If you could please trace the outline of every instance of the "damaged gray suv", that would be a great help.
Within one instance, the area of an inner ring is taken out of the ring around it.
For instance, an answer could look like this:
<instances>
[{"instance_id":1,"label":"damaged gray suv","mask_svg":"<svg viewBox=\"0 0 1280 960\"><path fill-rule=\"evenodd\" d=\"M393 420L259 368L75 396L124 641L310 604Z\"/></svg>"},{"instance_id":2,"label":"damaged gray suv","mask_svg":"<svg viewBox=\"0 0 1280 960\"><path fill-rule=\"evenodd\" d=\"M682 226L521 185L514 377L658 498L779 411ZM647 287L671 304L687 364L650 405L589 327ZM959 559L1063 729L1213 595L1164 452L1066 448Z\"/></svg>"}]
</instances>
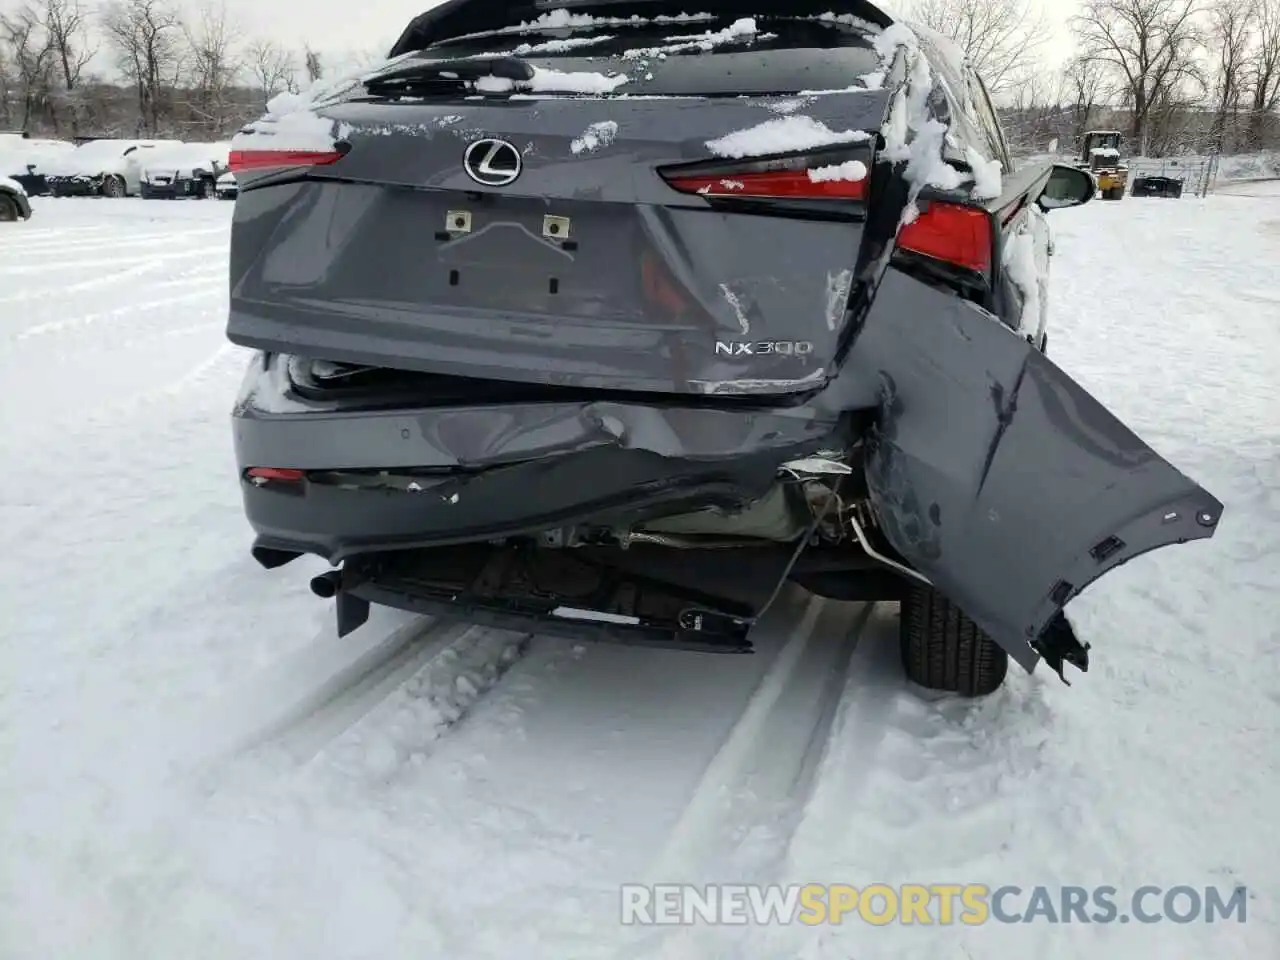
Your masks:
<instances>
[{"instance_id":1,"label":"damaged gray suv","mask_svg":"<svg viewBox=\"0 0 1280 960\"><path fill-rule=\"evenodd\" d=\"M1223 505L1152 450L1046 357L1049 212L1089 202L1096 186L1084 170L1013 163L982 80L945 40L896 22L869 2L793 0L449 0L410 22L384 64L312 97L282 96L236 138L231 162L239 182L231 249L230 341L256 351L234 411L234 439L255 558L269 568L312 553L332 563L312 589L336 600L340 634L360 626L373 603L559 635L717 652L750 652L752 626L788 581L835 600L900 602L902 659L911 680L972 697L998 688L1010 657L1026 669L1089 662L1062 608L1097 578L1141 553L1214 534Z\"/></svg>"}]
</instances>

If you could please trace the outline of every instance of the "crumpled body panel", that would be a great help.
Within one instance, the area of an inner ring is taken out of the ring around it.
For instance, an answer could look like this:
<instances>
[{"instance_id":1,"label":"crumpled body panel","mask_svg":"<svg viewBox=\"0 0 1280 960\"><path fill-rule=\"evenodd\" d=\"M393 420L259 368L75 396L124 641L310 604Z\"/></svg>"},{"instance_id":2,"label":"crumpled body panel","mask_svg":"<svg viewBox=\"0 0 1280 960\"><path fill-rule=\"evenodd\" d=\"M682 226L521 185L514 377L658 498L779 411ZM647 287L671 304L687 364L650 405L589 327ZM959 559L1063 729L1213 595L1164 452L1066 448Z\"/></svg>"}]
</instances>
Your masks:
<instances>
[{"instance_id":1,"label":"crumpled body panel","mask_svg":"<svg viewBox=\"0 0 1280 960\"><path fill-rule=\"evenodd\" d=\"M1038 660L1032 645L1065 603L1109 570L1155 548L1212 536L1224 510L1221 503L1161 457L1043 354L979 309L890 270L854 349L852 363L862 377L879 382L880 414L867 461L867 480L884 528L895 548L1028 669Z\"/></svg>"}]
</instances>

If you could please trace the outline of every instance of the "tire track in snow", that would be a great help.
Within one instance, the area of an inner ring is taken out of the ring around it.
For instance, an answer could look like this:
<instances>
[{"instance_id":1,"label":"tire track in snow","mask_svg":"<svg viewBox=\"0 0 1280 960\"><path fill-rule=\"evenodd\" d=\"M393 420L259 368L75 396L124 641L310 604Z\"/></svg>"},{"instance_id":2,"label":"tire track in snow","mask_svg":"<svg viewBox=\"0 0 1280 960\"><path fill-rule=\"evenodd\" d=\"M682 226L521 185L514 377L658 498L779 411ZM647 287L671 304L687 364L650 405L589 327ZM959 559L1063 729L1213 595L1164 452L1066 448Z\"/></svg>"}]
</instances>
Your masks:
<instances>
[{"instance_id":1,"label":"tire track in snow","mask_svg":"<svg viewBox=\"0 0 1280 960\"><path fill-rule=\"evenodd\" d=\"M149 259L131 265L106 275L95 277L60 287L51 293L59 297L96 289L100 287L115 285L144 275L157 269L159 265L157 261ZM21 289L16 295L0 297L0 306L36 300L43 300L49 298L51 292L46 289Z\"/></svg>"},{"instance_id":2,"label":"tire track in snow","mask_svg":"<svg viewBox=\"0 0 1280 960\"><path fill-rule=\"evenodd\" d=\"M188 756L182 764L201 779L215 775L234 762L277 741L287 745L291 733L300 744L305 743L307 731L323 730L326 716L341 716L345 704L348 715L364 703L366 711L375 704L365 702L390 679L406 680L452 639L450 622L375 608L365 626L341 639L331 627L322 631L314 641L286 656L177 724L180 731L171 741Z\"/></svg>"},{"instance_id":3,"label":"tire track in snow","mask_svg":"<svg viewBox=\"0 0 1280 960\"><path fill-rule=\"evenodd\" d=\"M195 779L211 785L248 777L285 776L322 760L375 775L386 775L413 757L420 757L463 718L527 652L533 635L495 630L458 620L415 617L390 629L386 627L410 615L375 607L370 622L348 637L338 638L328 630L314 643L290 655L199 714L183 739L190 744L206 741L191 772Z\"/></svg>"},{"instance_id":4,"label":"tire track in snow","mask_svg":"<svg viewBox=\"0 0 1280 960\"><path fill-rule=\"evenodd\" d=\"M60 258L61 263L68 254L109 251L123 259L139 259L151 256L150 251L157 248L172 250L212 236L229 234L225 227L217 230L183 231L171 233L129 234L121 235L118 231L104 230L82 240L59 240L55 237L28 243L0 245L0 251L7 261L23 265L25 261L46 261L50 258Z\"/></svg>"},{"instance_id":5,"label":"tire track in snow","mask_svg":"<svg viewBox=\"0 0 1280 960\"><path fill-rule=\"evenodd\" d=\"M368 674L290 730L274 744L301 766L324 757L343 767L385 776L409 762L419 762L436 742L464 718L528 651L534 635L493 629L460 621L444 623L443 631L424 655L396 658L374 673Z\"/></svg>"},{"instance_id":6,"label":"tire track in snow","mask_svg":"<svg viewBox=\"0 0 1280 960\"><path fill-rule=\"evenodd\" d=\"M988 873L1007 845L1024 842L1042 828L1045 811L1035 809L1039 791L1019 802L1027 782L1044 775L1044 745L1049 736L1049 709L1043 697L1043 679L1011 673L1005 687L989 698L975 701L927 691L908 682L902 673L896 640L896 604L872 618L868 633L878 639L856 650L838 705L829 743L810 796L771 881L782 884L849 884L860 888L873 884L988 882L995 886L1012 879ZM752 955L760 960L791 960L798 956L820 960L840 960L865 949L869 927L854 918L844 924L815 928L793 925L751 930ZM874 928L877 957L982 956L991 946L970 937L976 929L934 925ZM1040 944L1021 944L1040 956L1056 937L1061 948L1062 928L1043 926L1035 934ZM716 943L748 943L747 931L721 928L712 931ZM1050 856L1034 880L1052 887L1056 872ZM1065 877L1063 883L1079 882L1080 877Z\"/></svg>"},{"instance_id":7,"label":"tire track in snow","mask_svg":"<svg viewBox=\"0 0 1280 960\"><path fill-rule=\"evenodd\" d=\"M182 294L134 303L104 311L37 324L19 331L11 337L12 341L19 342L37 337L77 330L107 320L144 314L167 307L211 298L212 288L218 285L215 277L207 281L192 280L190 285L202 288Z\"/></svg>"},{"instance_id":8,"label":"tire track in snow","mask_svg":"<svg viewBox=\"0 0 1280 960\"><path fill-rule=\"evenodd\" d=\"M863 642L877 604L839 604L814 597L703 776L659 854L647 870L647 883L773 882L814 787L854 655ZM654 957L666 960L696 960L715 955L725 931L692 926L646 929L621 955Z\"/></svg>"},{"instance_id":9,"label":"tire track in snow","mask_svg":"<svg viewBox=\"0 0 1280 960\"><path fill-rule=\"evenodd\" d=\"M7 277L21 277L65 271L72 271L102 268L119 268L121 261L119 257L74 261L56 260L33 264L0 267L0 279ZM227 254L226 244L210 247L198 247L164 253L148 255L147 259L154 263L199 257L224 259Z\"/></svg>"}]
</instances>

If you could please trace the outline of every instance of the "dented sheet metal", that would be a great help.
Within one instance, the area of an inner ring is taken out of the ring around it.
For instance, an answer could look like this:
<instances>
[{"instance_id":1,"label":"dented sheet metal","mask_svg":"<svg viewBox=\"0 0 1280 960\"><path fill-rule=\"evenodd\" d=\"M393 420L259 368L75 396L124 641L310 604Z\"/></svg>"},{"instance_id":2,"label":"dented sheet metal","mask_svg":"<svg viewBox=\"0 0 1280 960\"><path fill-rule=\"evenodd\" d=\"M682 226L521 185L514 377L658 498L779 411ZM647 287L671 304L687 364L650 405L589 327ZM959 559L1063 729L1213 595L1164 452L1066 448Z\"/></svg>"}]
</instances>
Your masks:
<instances>
[{"instance_id":1,"label":"dented sheet metal","mask_svg":"<svg viewBox=\"0 0 1280 960\"><path fill-rule=\"evenodd\" d=\"M836 413L810 407L747 410L647 405L602 401L487 404L385 410L310 402L291 396L279 357L256 356L248 369L235 410L234 435L239 462L249 464L285 463L299 469L489 466L610 446L696 460L726 459L771 450L785 451L831 438L840 420Z\"/></svg>"},{"instance_id":2,"label":"dented sheet metal","mask_svg":"<svg viewBox=\"0 0 1280 960\"><path fill-rule=\"evenodd\" d=\"M1105 573L1151 549L1213 536L1224 509L1220 502L1162 458L1065 373L1018 336L972 305L914 282L892 270L886 274L876 302L893 308L872 308L851 359L859 377L878 383L880 414L867 459L867 481L892 546L966 612L1028 670L1039 658L1032 646L1062 606Z\"/></svg>"}]
</instances>

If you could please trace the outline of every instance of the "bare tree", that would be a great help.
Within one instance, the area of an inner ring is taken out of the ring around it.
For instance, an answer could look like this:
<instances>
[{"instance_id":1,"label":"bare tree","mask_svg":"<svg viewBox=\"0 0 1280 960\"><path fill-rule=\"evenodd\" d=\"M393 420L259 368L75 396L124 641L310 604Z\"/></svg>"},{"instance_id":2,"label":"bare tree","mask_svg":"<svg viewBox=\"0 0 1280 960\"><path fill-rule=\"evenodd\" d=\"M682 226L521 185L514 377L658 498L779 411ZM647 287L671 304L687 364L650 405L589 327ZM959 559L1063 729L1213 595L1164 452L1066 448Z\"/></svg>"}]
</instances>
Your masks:
<instances>
[{"instance_id":1,"label":"bare tree","mask_svg":"<svg viewBox=\"0 0 1280 960\"><path fill-rule=\"evenodd\" d=\"M1024 79L1006 93L1001 113L1007 139L1014 154L1043 152L1056 139L1065 111L1063 105L1064 81L1061 72L1044 69L1027 73Z\"/></svg>"},{"instance_id":2,"label":"bare tree","mask_svg":"<svg viewBox=\"0 0 1280 960\"><path fill-rule=\"evenodd\" d=\"M154 136L160 127L162 116L167 110L167 93L172 90L182 63L180 45L182 29L176 13L161 0L117 0L106 9L103 24L109 42L114 49L121 72L135 85L138 99L140 130Z\"/></svg>"},{"instance_id":3,"label":"bare tree","mask_svg":"<svg viewBox=\"0 0 1280 960\"><path fill-rule=\"evenodd\" d=\"M297 66L293 53L273 41L267 40L259 40L250 44L245 53L249 72L255 85L262 90L266 101L270 101L277 93L284 91L297 92Z\"/></svg>"},{"instance_id":4,"label":"bare tree","mask_svg":"<svg viewBox=\"0 0 1280 960\"><path fill-rule=\"evenodd\" d=\"M1082 141L1085 133L1092 128L1095 112L1107 95L1105 71L1102 64L1087 58L1076 57L1068 63L1064 71L1064 98L1068 104L1072 120L1071 135L1077 141Z\"/></svg>"},{"instance_id":5,"label":"bare tree","mask_svg":"<svg viewBox=\"0 0 1280 960\"><path fill-rule=\"evenodd\" d=\"M911 17L922 24L953 39L967 54L994 97L1035 70L1039 53L1052 35L1049 22L1036 0L914 0L909 9Z\"/></svg>"},{"instance_id":6,"label":"bare tree","mask_svg":"<svg viewBox=\"0 0 1280 960\"><path fill-rule=\"evenodd\" d=\"M62 85L59 97L62 101L61 110L68 115L73 136L79 133L81 107L77 93L84 70L96 54L97 48L92 44L87 13L78 0L43 0L42 24L46 32Z\"/></svg>"},{"instance_id":7,"label":"bare tree","mask_svg":"<svg viewBox=\"0 0 1280 960\"><path fill-rule=\"evenodd\" d=\"M18 89L17 94L21 101L21 125L24 130L35 121L49 116L52 111L51 98L54 52L39 13L28 3L11 14L0 15L0 37L8 48Z\"/></svg>"},{"instance_id":8,"label":"bare tree","mask_svg":"<svg viewBox=\"0 0 1280 960\"><path fill-rule=\"evenodd\" d=\"M320 53L313 49L309 44L304 46L304 66L306 74L310 83L314 84L324 76L324 69Z\"/></svg>"},{"instance_id":9,"label":"bare tree","mask_svg":"<svg viewBox=\"0 0 1280 960\"><path fill-rule=\"evenodd\" d=\"M231 89L243 64L236 49L240 40L239 34L229 20L224 2L202 4L191 22L184 23L182 28L190 51L189 77L190 97L188 104L196 123L205 127L207 132L219 131L226 126Z\"/></svg>"},{"instance_id":10,"label":"bare tree","mask_svg":"<svg viewBox=\"0 0 1280 960\"><path fill-rule=\"evenodd\" d=\"M79 83L84 69L96 54L97 48L90 44L88 14L77 0L44 0L43 24L57 58L62 80L66 90L74 90Z\"/></svg>"},{"instance_id":11,"label":"bare tree","mask_svg":"<svg viewBox=\"0 0 1280 960\"><path fill-rule=\"evenodd\" d=\"M1153 109L1159 104L1165 119L1169 107L1182 102L1179 95L1181 84L1200 79L1195 59L1203 40L1197 20L1201 0L1086 0L1082 14L1072 19L1081 45L1081 58L1088 62L1103 65L1121 81L1121 91L1131 112L1130 135L1135 148L1144 155L1149 153Z\"/></svg>"},{"instance_id":12,"label":"bare tree","mask_svg":"<svg viewBox=\"0 0 1280 960\"><path fill-rule=\"evenodd\" d=\"M1246 81L1252 92L1249 132L1251 146L1261 147L1268 119L1280 106L1280 0L1259 0L1256 13L1257 27L1257 43L1246 67Z\"/></svg>"},{"instance_id":13,"label":"bare tree","mask_svg":"<svg viewBox=\"0 0 1280 960\"><path fill-rule=\"evenodd\" d=\"M1217 150L1221 153L1227 146L1228 129L1239 110L1244 92L1246 68L1255 37L1254 29L1257 10L1255 0L1217 0L1209 13L1214 64L1217 113L1214 124L1213 137Z\"/></svg>"},{"instance_id":14,"label":"bare tree","mask_svg":"<svg viewBox=\"0 0 1280 960\"><path fill-rule=\"evenodd\" d=\"M13 87L11 69L6 52L0 45L0 128L10 128L12 121L11 100L13 96Z\"/></svg>"}]
</instances>

